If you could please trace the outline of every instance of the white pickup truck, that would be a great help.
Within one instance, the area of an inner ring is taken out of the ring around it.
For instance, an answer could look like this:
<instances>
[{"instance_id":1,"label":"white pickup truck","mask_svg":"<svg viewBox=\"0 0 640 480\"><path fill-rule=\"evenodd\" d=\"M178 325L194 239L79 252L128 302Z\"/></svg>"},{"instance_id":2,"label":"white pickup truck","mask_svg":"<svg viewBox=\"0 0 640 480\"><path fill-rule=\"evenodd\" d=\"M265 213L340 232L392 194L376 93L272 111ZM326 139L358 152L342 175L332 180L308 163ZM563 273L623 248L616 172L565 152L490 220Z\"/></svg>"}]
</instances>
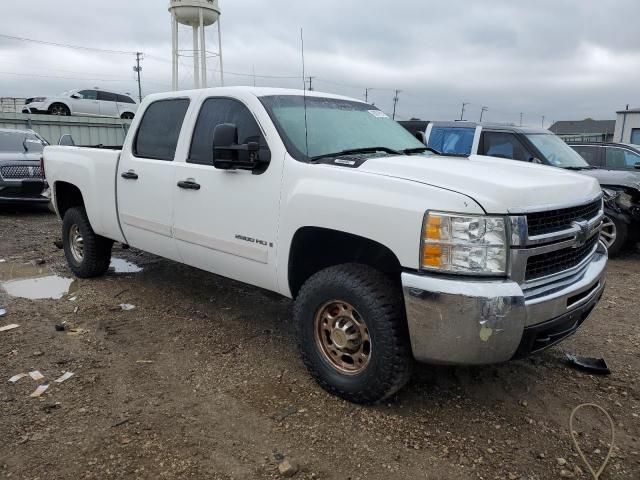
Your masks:
<instances>
[{"instance_id":1,"label":"white pickup truck","mask_svg":"<svg viewBox=\"0 0 640 480\"><path fill-rule=\"evenodd\" d=\"M329 391L359 404L382 400L400 389L408 381L413 361L444 364L483 364L501 362L547 348L573 333L591 313L603 293L607 253L597 238L602 218L602 193L595 179L548 167L476 156L444 156L433 153L378 109L361 101L323 93L275 89L232 87L149 95L141 105L121 151L71 147L46 147L43 166L52 189L52 202L62 221L63 248L71 270L79 277L101 276L108 268L113 242L119 242L195 267L295 298L294 314L303 361L317 381Z\"/></svg>"}]
</instances>

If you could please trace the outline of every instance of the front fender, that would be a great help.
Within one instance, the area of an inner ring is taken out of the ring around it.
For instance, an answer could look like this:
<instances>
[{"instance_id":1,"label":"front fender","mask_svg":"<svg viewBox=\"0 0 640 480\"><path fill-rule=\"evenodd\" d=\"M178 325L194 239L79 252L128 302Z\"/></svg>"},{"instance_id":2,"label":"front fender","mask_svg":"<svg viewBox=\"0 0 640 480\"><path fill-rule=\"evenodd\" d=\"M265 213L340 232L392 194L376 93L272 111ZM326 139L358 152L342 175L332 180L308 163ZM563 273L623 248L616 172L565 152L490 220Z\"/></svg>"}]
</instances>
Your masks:
<instances>
[{"instance_id":1,"label":"front fender","mask_svg":"<svg viewBox=\"0 0 640 480\"><path fill-rule=\"evenodd\" d=\"M404 268L419 269L419 253L424 215L427 210L438 210L465 213L484 214L482 207L468 197L459 193L412 181L340 167L328 165L307 164L290 160L285 167L283 182L283 200L278 238L278 282L281 293L290 295L288 276L288 263L293 236L301 228L310 226L335 230L359 236L376 242L390 249Z\"/></svg>"}]
</instances>

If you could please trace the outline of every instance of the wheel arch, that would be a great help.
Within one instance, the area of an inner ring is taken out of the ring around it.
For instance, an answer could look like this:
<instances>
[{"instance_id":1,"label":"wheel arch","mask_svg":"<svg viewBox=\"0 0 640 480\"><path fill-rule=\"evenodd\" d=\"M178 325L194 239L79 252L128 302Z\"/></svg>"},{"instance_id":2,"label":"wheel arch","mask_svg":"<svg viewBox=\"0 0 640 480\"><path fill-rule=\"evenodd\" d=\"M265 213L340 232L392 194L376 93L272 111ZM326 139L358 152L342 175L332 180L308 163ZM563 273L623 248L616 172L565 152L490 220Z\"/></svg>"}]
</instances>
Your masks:
<instances>
[{"instance_id":1,"label":"wheel arch","mask_svg":"<svg viewBox=\"0 0 640 480\"><path fill-rule=\"evenodd\" d=\"M395 280L399 281L402 268L399 259L390 248L374 240L350 233L323 227L305 226L298 229L293 236L291 244L287 266L288 284L291 294L295 298L305 281L320 270L336 265L347 263L358 263L370 266L386 274Z\"/></svg>"},{"instance_id":2,"label":"wheel arch","mask_svg":"<svg viewBox=\"0 0 640 480\"><path fill-rule=\"evenodd\" d=\"M56 181L53 187L54 192L55 208L60 218L63 218L67 210L74 207L80 206L85 207L85 202L81 190L75 185L71 183L63 181Z\"/></svg>"}]
</instances>

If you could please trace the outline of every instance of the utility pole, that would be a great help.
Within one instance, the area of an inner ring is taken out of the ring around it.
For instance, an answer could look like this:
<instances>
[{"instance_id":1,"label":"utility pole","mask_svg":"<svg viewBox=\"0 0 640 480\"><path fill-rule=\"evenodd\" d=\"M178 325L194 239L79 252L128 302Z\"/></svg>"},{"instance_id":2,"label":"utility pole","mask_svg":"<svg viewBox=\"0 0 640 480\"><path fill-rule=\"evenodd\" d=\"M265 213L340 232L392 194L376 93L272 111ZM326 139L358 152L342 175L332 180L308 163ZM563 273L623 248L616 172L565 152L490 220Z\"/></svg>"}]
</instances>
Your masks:
<instances>
[{"instance_id":1,"label":"utility pole","mask_svg":"<svg viewBox=\"0 0 640 480\"><path fill-rule=\"evenodd\" d=\"M484 105L481 109L480 120L480 124L482 121L484 112L488 111L488 107L484 107Z\"/></svg>"},{"instance_id":2,"label":"utility pole","mask_svg":"<svg viewBox=\"0 0 640 480\"><path fill-rule=\"evenodd\" d=\"M314 76L310 76L308 77L309 81L309 86L308 90L310 91L314 91L313 90L312 82L315 77Z\"/></svg>"},{"instance_id":3,"label":"utility pole","mask_svg":"<svg viewBox=\"0 0 640 480\"><path fill-rule=\"evenodd\" d=\"M398 103L399 98L398 96L400 92L401 94L401 90L396 89L395 92L393 100L393 110L392 119L394 119L395 121L397 103Z\"/></svg>"},{"instance_id":4,"label":"utility pole","mask_svg":"<svg viewBox=\"0 0 640 480\"><path fill-rule=\"evenodd\" d=\"M542 128L544 128L545 118L544 114L542 117Z\"/></svg>"},{"instance_id":5,"label":"utility pole","mask_svg":"<svg viewBox=\"0 0 640 480\"><path fill-rule=\"evenodd\" d=\"M521 111L520 116L520 126L524 125L523 124L523 114Z\"/></svg>"},{"instance_id":6,"label":"utility pole","mask_svg":"<svg viewBox=\"0 0 640 480\"><path fill-rule=\"evenodd\" d=\"M143 53L141 52L136 52L136 64L133 68L134 72L136 72L137 76L138 88L139 98L139 102L142 102L142 95L141 78L141 74L142 68L140 64L140 63L143 58Z\"/></svg>"},{"instance_id":7,"label":"utility pole","mask_svg":"<svg viewBox=\"0 0 640 480\"><path fill-rule=\"evenodd\" d=\"M462 103L462 107L460 119L462 122L464 115L465 110L466 106L470 103Z\"/></svg>"},{"instance_id":8,"label":"utility pole","mask_svg":"<svg viewBox=\"0 0 640 480\"><path fill-rule=\"evenodd\" d=\"M373 89L371 88L365 88L365 102L368 103L368 99L369 91Z\"/></svg>"}]
</instances>

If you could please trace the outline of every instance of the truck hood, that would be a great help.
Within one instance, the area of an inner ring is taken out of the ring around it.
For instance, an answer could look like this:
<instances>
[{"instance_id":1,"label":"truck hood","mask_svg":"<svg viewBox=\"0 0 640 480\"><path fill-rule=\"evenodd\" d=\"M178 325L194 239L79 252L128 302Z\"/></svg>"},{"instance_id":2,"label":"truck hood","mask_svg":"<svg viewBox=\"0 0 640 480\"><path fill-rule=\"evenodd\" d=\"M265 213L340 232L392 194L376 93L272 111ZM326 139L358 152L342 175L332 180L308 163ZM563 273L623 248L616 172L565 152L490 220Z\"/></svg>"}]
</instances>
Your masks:
<instances>
[{"instance_id":1,"label":"truck hood","mask_svg":"<svg viewBox=\"0 0 640 480\"><path fill-rule=\"evenodd\" d=\"M560 205L577 205L592 199L601 192L598 182L587 176L553 167L485 156L473 155L466 157L450 157L426 154L407 156L393 156L372 158L363 163L358 170L417 182L458 192L474 199L488 213L500 214L511 213L521 213L533 208L540 209L556 207Z\"/></svg>"},{"instance_id":2,"label":"truck hood","mask_svg":"<svg viewBox=\"0 0 640 480\"><path fill-rule=\"evenodd\" d=\"M640 191L640 170L636 171L621 171L601 169L595 169L591 170L582 170L580 173L597 179L602 186L620 186L632 188Z\"/></svg>"}]
</instances>

